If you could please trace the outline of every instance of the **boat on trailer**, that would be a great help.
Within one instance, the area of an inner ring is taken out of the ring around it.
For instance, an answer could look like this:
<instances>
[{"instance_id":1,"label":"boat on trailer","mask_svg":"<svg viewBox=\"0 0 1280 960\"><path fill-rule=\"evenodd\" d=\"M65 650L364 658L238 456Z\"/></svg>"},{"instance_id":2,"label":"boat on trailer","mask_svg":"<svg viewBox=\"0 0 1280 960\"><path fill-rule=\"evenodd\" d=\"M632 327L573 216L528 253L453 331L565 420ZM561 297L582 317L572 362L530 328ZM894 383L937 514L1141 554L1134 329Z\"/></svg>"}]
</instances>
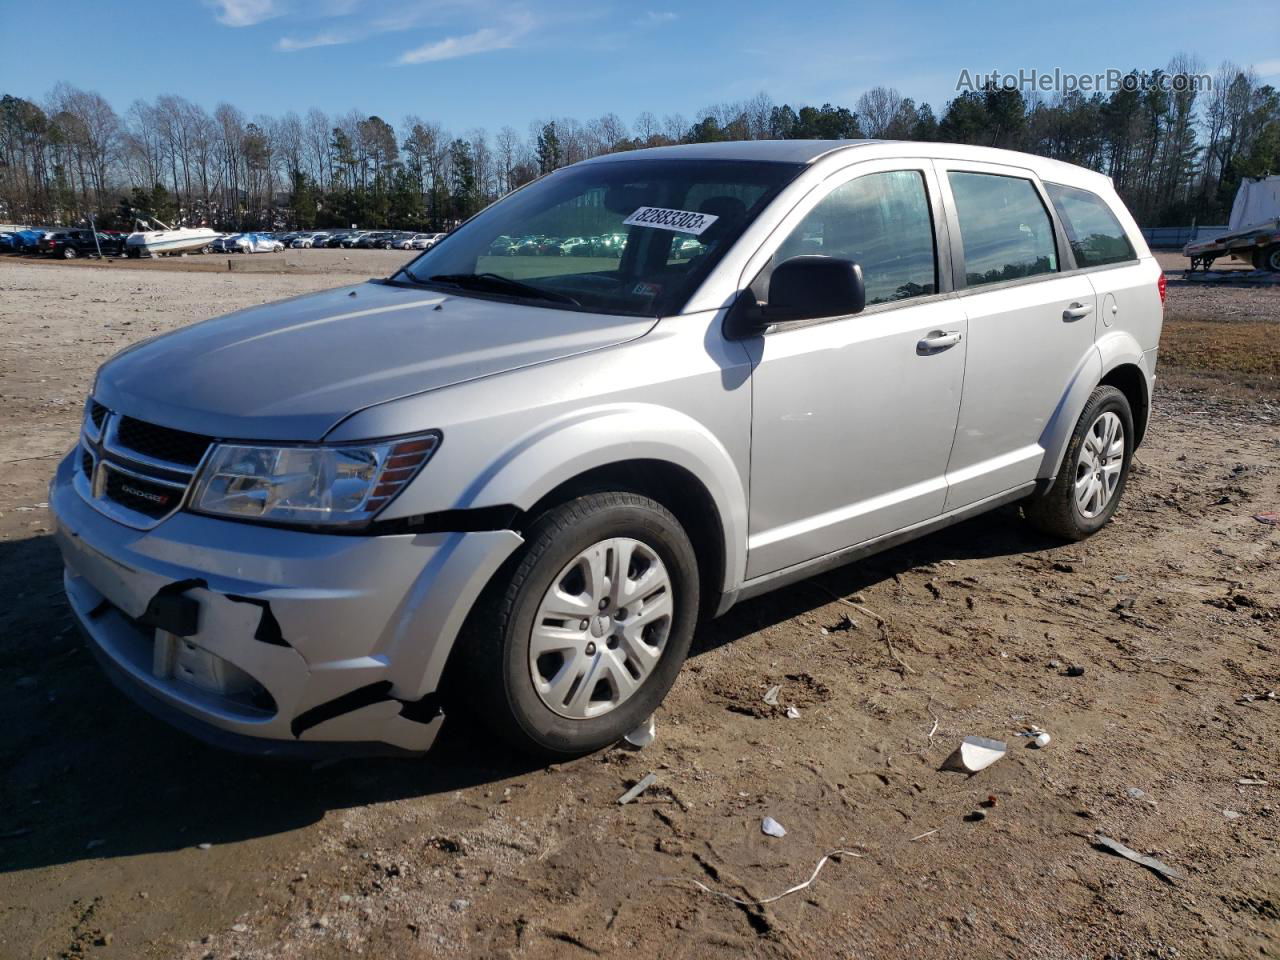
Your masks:
<instances>
[{"instance_id":1,"label":"boat on trailer","mask_svg":"<svg viewBox=\"0 0 1280 960\"><path fill-rule=\"evenodd\" d=\"M125 250L128 257L154 256L179 253L205 249L220 235L212 229L205 227L187 227L173 228L154 218L147 220L139 218L136 224L139 229L129 235L126 240Z\"/></svg>"}]
</instances>

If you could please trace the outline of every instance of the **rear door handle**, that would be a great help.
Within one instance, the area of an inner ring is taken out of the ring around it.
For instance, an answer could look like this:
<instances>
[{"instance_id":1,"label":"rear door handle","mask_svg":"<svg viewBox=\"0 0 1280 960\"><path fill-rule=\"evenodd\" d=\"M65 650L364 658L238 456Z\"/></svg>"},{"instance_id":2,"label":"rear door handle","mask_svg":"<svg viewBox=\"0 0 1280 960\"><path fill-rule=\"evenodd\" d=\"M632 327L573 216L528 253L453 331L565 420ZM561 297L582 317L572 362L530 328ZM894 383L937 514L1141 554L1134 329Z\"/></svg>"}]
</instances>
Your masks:
<instances>
[{"instance_id":1,"label":"rear door handle","mask_svg":"<svg viewBox=\"0 0 1280 960\"><path fill-rule=\"evenodd\" d=\"M961 342L962 338L960 331L944 331L940 330L931 332L918 342L917 347L918 353L930 353L949 348Z\"/></svg>"},{"instance_id":2,"label":"rear door handle","mask_svg":"<svg viewBox=\"0 0 1280 960\"><path fill-rule=\"evenodd\" d=\"M1070 322L1084 318L1093 312L1094 308L1093 304L1083 304L1078 301L1069 305L1063 312L1062 318L1064 322Z\"/></svg>"}]
</instances>

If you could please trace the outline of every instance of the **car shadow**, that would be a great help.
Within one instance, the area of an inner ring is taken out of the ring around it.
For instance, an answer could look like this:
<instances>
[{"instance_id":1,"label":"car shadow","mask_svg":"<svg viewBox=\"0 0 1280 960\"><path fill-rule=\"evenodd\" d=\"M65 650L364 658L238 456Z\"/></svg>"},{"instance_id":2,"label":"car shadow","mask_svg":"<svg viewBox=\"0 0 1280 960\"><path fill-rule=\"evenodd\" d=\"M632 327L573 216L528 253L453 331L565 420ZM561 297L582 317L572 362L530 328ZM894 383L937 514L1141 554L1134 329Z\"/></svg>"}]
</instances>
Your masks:
<instances>
[{"instance_id":1,"label":"car shadow","mask_svg":"<svg viewBox=\"0 0 1280 960\"><path fill-rule=\"evenodd\" d=\"M0 872L20 871L62 863L176 850L205 843L218 845L281 834L314 824L330 811L452 791L525 775L545 765L509 750L466 717L448 718L432 751L423 759L354 759L320 763L240 756L207 746L149 716L108 683L74 627L61 594L60 561L51 536L0 542L1 635L8 638L0 650L0 721L7 732L0 749ZM831 593L846 596L921 564L1024 552L1049 546L1007 509L745 603L700 627L691 656L701 655L756 631L831 602Z\"/></svg>"}]
</instances>

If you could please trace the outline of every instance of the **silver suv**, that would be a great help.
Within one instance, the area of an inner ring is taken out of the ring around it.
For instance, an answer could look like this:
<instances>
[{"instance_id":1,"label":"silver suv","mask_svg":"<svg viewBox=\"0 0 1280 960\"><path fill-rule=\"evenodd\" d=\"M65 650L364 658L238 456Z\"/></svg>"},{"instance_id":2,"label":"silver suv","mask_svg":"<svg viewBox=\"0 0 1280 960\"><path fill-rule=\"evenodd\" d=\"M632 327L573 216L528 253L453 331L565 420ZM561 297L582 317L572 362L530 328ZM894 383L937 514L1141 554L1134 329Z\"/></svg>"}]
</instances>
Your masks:
<instances>
[{"instance_id":1,"label":"silver suv","mask_svg":"<svg viewBox=\"0 0 1280 960\"><path fill-rule=\"evenodd\" d=\"M1074 166L1005 151L938 144L780 141L662 147L594 159L550 174L490 207L389 278L245 310L132 346L101 367L87 404L80 443L58 467L51 493L70 604L108 673L138 701L191 732L235 748L281 753L318 749L425 751L446 714L467 711L524 749L551 756L576 755L614 742L654 712L675 680L699 619L787 583L1015 500L1038 527L1067 540L1094 534L1114 513L1147 421L1162 317L1163 275L1106 177ZM619 241L566 256L557 238L605 236Z\"/></svg>"}]
</instances>

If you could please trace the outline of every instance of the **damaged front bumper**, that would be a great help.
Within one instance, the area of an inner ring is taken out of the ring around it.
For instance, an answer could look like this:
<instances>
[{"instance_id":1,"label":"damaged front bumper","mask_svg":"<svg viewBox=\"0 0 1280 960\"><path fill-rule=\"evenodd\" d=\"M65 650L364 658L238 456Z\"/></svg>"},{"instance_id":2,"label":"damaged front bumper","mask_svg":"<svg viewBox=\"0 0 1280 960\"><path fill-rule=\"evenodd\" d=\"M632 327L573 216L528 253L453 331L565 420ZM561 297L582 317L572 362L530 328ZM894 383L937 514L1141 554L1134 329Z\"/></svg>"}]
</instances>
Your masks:
<instances>
[{"instance_id":1,"label":"damaged front bumper","mask_svg":"<svg viewBox=\"0 0 1280 960\"><path fill-rule=\"evenodd\" d=\"M60 464L49 493L65 567L64 582L71 609L112 679L144 707L208 741L235 749L264 753L424 751L432 744L443 717L435 693L453 642L470 608L491 576L523 541L511 530L374 536L333 535L231 522L180 511L149 531L131 529L105 516L86 503L73 486L74 454Z\"/></svg>"}]
</instances>

